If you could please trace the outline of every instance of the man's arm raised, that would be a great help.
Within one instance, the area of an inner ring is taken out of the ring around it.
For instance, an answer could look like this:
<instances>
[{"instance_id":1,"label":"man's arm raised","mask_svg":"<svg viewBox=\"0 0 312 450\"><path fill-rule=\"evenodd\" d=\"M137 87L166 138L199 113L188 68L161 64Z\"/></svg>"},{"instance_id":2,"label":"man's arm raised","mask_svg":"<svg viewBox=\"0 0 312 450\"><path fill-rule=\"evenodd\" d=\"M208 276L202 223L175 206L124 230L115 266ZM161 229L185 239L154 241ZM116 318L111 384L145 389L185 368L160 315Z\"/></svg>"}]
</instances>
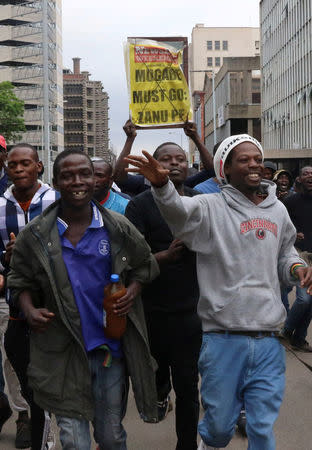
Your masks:
<instances>
[{"instance_id":1,"label":"man's arm raised","mask_svg":"<svg viewBox=\"0 0 312 450\"><path fill-rule=\"evenodd\" d=\"M124 159L131 153L132 146L137 134L135 126L131 120L128 120L124 125L123 129L127 137L122 151L119 156L116 163L114 171L114 180L116 184L120 183L125 182L127 178L127 174L125 170L129 164Z\"/></svg>"},{"instance_id":2,"label":"man's arm raised","mask_svg":"<svg viewBox=\"0 0 312 450\"><path fill-rule=\"evenodd\" d=\"M193 141L197 148L200 154L200 158L202 163L204 167L207 171L213 170L213 158L212 156L202 141L198 133L196 124L192 122L186 121L183 127L184 131L185 134Z\"/></svg>"}]
</instances>

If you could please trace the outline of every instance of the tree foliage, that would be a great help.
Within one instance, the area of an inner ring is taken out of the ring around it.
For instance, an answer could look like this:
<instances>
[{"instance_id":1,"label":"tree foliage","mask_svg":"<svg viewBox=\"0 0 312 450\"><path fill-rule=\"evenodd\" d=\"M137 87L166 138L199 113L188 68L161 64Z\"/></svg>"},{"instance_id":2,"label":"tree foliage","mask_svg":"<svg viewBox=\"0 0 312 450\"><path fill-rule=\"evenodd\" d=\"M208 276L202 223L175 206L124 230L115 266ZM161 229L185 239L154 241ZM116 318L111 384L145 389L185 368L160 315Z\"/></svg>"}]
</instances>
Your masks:
<instances>
[{"instance_id":1,"label":"tree foliage","mask_svg":"<svg viewBox=\"0 0 312 450\"><path fill-rule=\"evenodd\" d=\"M0 83L0 134L2 134L8 142L22 139L20 133L26 131L23 115L24 113L24 102L16 97L14 93L14 86L9 81L5 81Z\"/></svg>"}]
</instances>

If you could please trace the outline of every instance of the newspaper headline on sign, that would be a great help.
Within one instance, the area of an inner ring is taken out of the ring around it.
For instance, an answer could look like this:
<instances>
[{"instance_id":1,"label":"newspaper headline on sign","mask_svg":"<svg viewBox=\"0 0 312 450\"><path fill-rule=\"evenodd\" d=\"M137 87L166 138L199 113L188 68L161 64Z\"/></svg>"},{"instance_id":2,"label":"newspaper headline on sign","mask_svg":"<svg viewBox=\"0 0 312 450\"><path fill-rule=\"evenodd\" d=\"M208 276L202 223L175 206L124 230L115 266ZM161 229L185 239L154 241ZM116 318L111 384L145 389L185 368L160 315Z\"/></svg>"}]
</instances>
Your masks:
<instances>
[{"instance_id":1,"label":"newspaper headline on sign","mask_svg":"<svg viewBox=\"0 0 312 450\"><path fill-rule=\"evenodd\" d=\"M166 43L148 40L133 39L129 38L125 46L125 60L129 99L130 116L134 124L141 127L177 125L192 119L192 113L191 104L188 86L183 71L181 67L182 63L183 50L177 50Z\"/></svg>"}]
</instances>

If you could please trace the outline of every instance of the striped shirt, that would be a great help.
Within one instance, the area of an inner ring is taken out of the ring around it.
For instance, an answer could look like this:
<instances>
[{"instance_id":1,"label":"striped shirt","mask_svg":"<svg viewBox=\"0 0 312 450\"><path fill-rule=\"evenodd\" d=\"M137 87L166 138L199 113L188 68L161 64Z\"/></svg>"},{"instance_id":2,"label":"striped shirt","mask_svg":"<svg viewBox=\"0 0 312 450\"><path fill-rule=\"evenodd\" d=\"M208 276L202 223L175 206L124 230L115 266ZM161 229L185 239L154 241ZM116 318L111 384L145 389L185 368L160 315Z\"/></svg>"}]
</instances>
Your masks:
<instances>
[{"instance_id":1,"label":"striped shirt","mask_svg":"<svg viewBox=\"0 0 312 450\"><path fill-rule=\"evenodd\" d=\"M13 195L14 184L11 186L4 192L3 197L0 197L0 252L4 250L10 239L9 236L12 231L16 237L20 231L21 231L30 220L39 215L51 204L57 199L59 198L59 193L53 190L49 185L45 184L38 180L41 186L40 187L32 199L28 209L25 213Z\"/></svg>"}]
</instances>

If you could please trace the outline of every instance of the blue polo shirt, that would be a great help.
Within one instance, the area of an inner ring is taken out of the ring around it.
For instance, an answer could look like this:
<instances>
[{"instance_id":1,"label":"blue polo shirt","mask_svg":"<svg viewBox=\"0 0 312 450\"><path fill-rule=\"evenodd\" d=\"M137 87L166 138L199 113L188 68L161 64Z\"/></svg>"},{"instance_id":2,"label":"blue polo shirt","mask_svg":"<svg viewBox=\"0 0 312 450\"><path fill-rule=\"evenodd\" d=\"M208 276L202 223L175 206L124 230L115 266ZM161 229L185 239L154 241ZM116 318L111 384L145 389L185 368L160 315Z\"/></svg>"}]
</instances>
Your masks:
<instances>
[{"instance_id":1,"label":"blue polo shirt","mask_svg":"<svg viewBox=\"0 0 312 450\"><path fill-rule=\"evenodd\" d=\"M68 275L79 312L81 321L82 332L85 345L86 351L90 351L102 345L108 345L113 357L121 357L121 352L120 341L106 338L103 326L103 309L104 287L109 283L111 274L111 258L110 241L108 233L104 225L103 218L100 212L96 206L92 203L92 221L75 248L64 235L68 226L61 218L57 217L57 225L61 241L63 258L66 266Z\"/></svg>"}]
</instances>

